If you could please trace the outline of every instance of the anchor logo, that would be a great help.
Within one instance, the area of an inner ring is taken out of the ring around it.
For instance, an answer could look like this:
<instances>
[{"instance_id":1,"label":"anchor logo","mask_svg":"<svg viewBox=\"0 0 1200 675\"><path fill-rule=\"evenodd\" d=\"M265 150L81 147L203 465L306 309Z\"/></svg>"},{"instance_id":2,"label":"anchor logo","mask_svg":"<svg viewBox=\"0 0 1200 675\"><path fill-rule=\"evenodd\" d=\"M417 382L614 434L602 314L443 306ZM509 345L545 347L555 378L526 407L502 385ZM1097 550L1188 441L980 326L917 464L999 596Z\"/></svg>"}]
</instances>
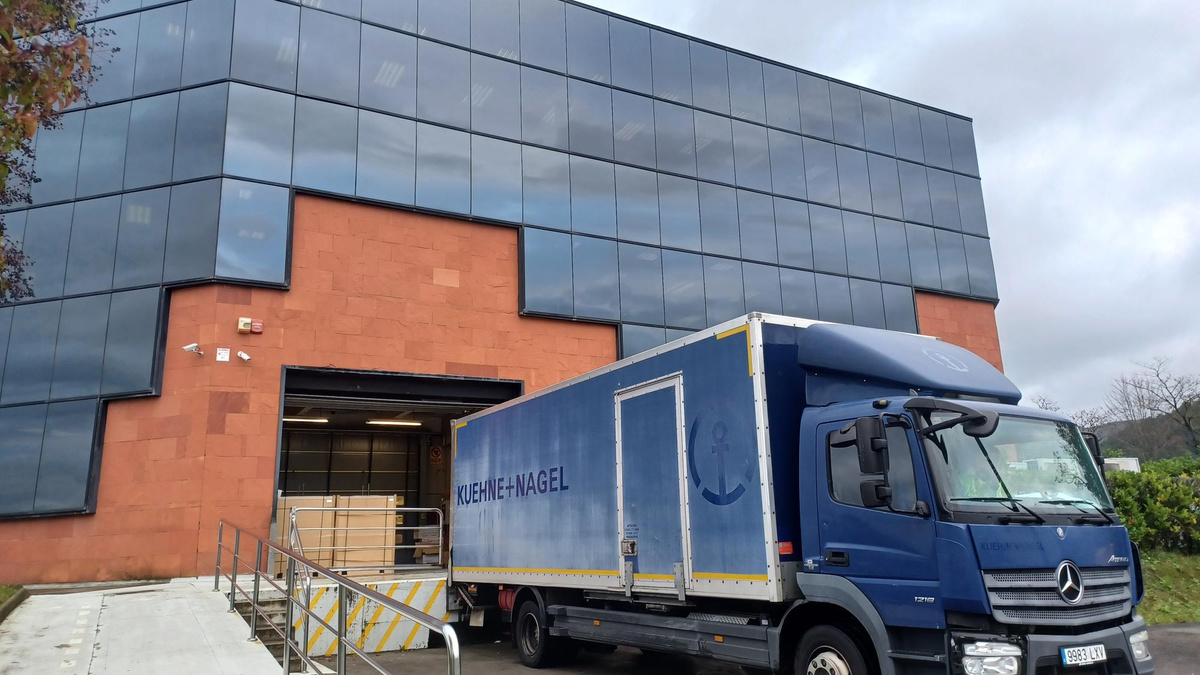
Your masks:
<instances>
[{"instance_id":1,"label":"anchor logo","mask_svg":"<svg viewBox=\"0 0 1200 675\"><path fill-rule=\"evenodd\" d=\"M689 434L688 451L689 472L693 483L700 491L705 500L717 506L726 506L734 503L746 493L748 483L753 479L754 467L753 458L737 457L745 452L744 447L731 438L727 423L706 412L693 423ZM704 446L708 447L710 455L715 457L715 476L709 476L707 482L697 466L697 454L703 452ZM701 442L699 438L702 430L707 432L707 438ZM714 492L711 482L714 477L716 483Z\"/></svg>"}]
</instances>

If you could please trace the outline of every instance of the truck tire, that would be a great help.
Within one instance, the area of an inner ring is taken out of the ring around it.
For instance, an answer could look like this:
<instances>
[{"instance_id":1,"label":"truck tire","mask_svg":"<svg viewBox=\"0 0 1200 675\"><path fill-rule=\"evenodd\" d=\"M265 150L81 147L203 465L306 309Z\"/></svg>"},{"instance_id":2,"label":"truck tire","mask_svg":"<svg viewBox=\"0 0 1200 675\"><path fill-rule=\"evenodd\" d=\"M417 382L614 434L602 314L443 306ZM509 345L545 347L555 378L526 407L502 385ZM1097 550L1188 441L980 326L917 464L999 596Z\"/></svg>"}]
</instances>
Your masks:
<instances>
[{"instance_id":1,"label":"truck tire","mask_svg":"<svg viewBox=\"0 0 1200 675\"><path fill-rule=\"evenodd\" d=\"M531 668L542 668L552 665L555 655L545 618L542 614L537 601L529 600L522 604L515 615L513 626L513 640L522 664Z\"/></svg>"},{"instance_id":2,"label":"truck tire","mask_svg":"<svg viewBox=\"0 0 1200 675\"><path fill-rule=\"evenodd\" d=\"M866 660L854 640L841 630L832 626L820 625L812 628L805 633L796 649L793 670L793 675L871 675Z\"/></svg>"}]
</instances>

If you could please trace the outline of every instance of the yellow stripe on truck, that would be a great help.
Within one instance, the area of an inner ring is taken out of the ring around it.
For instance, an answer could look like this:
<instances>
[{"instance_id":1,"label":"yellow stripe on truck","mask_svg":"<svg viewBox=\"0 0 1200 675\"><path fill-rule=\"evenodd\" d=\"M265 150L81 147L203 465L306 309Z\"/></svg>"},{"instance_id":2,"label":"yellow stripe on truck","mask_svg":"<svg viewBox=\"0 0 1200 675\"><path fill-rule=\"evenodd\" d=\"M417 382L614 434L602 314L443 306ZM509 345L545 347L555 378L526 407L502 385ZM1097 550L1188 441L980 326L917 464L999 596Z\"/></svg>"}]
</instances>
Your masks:
<instances>
[{"instance_id":1,"label":"yellow stripe on truck","mask_svg":"<svg viewBox=\"0 0 1200 675\"><path fill-rule=\"evenodd\" d=\"M745 332L749 376L753 377L753 363L751 341L749 329L749 324L725 331L716 335L716 339L720 340L741 333Z\"/></svg>"}]
</instances>

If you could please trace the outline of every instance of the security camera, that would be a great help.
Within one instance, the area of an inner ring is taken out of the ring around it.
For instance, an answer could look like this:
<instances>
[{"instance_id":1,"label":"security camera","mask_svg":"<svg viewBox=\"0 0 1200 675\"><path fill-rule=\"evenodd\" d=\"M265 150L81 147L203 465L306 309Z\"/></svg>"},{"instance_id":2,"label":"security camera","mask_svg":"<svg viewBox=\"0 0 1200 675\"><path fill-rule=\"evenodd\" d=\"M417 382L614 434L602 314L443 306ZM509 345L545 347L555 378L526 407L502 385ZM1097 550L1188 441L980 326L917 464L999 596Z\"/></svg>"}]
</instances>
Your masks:
<instances>
[{"instance_id":1,"label":"security camera","mask_svg":"<svg viewBox=\"0 0 1200 675\"><path fill-rule=\"evenodd\" d=\"M204 352L199 349L198 343L192 343L187 345L182 348L186 352L188 352L203 356Z\"/></svg>"},{"instance_id":2,"label":"security camera","mask_svg":"<svg viewBox=\"0 0 1200 675\"><path fill-rule=\"evenodd\" d=\"M237 356L244 361L248 362L252 359L248 354L243 351L238 351Z\"/></svg>"}]
</instances>

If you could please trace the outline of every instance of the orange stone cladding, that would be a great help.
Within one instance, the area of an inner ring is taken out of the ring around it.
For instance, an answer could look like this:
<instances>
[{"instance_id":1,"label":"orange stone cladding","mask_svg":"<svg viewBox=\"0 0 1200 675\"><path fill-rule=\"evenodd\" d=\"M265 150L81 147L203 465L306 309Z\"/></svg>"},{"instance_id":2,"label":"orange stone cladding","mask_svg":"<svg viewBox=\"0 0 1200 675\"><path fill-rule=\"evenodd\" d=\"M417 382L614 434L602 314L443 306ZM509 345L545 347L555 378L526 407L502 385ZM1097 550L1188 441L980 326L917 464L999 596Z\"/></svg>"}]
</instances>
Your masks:
<instances>
[{"instance_id":1,"label":"orange stone cladding","mask_svg":"<svg viewBox=\"0 0 1200 675\"><path fill-rule=\"evenodd\" d=\"M25 583L174 577L213 573L218 519L226 519L262 536L269 532L274 496L282 367L289 365L520 379L531 392L616 360L617 338L614 326L518 316L518 230L308 196L296 197L290 291L213 284L171 291L162 396L110 402L108 406L96 514L0 522L0 582ZM239 316L263 320L262 335L240 335L235 331ZM217 346L246 351L253 360L216 363ZM198 341L205 356L183 352L180 346Z\"/></svg>"},{"instance_id":2,"label":"orange stone cladding","mask_svg":"<svg viewBox=\"0 0 1200 675\"><path fill-rule=\"evenodd\" d=\"M998 369L1003 370L1003 365L997 328L994 305L989 302L921 292L915 292L918 323L922 334L939 337L947 342L964 347L988 361Z\"/></svg>"}]
</instances>

